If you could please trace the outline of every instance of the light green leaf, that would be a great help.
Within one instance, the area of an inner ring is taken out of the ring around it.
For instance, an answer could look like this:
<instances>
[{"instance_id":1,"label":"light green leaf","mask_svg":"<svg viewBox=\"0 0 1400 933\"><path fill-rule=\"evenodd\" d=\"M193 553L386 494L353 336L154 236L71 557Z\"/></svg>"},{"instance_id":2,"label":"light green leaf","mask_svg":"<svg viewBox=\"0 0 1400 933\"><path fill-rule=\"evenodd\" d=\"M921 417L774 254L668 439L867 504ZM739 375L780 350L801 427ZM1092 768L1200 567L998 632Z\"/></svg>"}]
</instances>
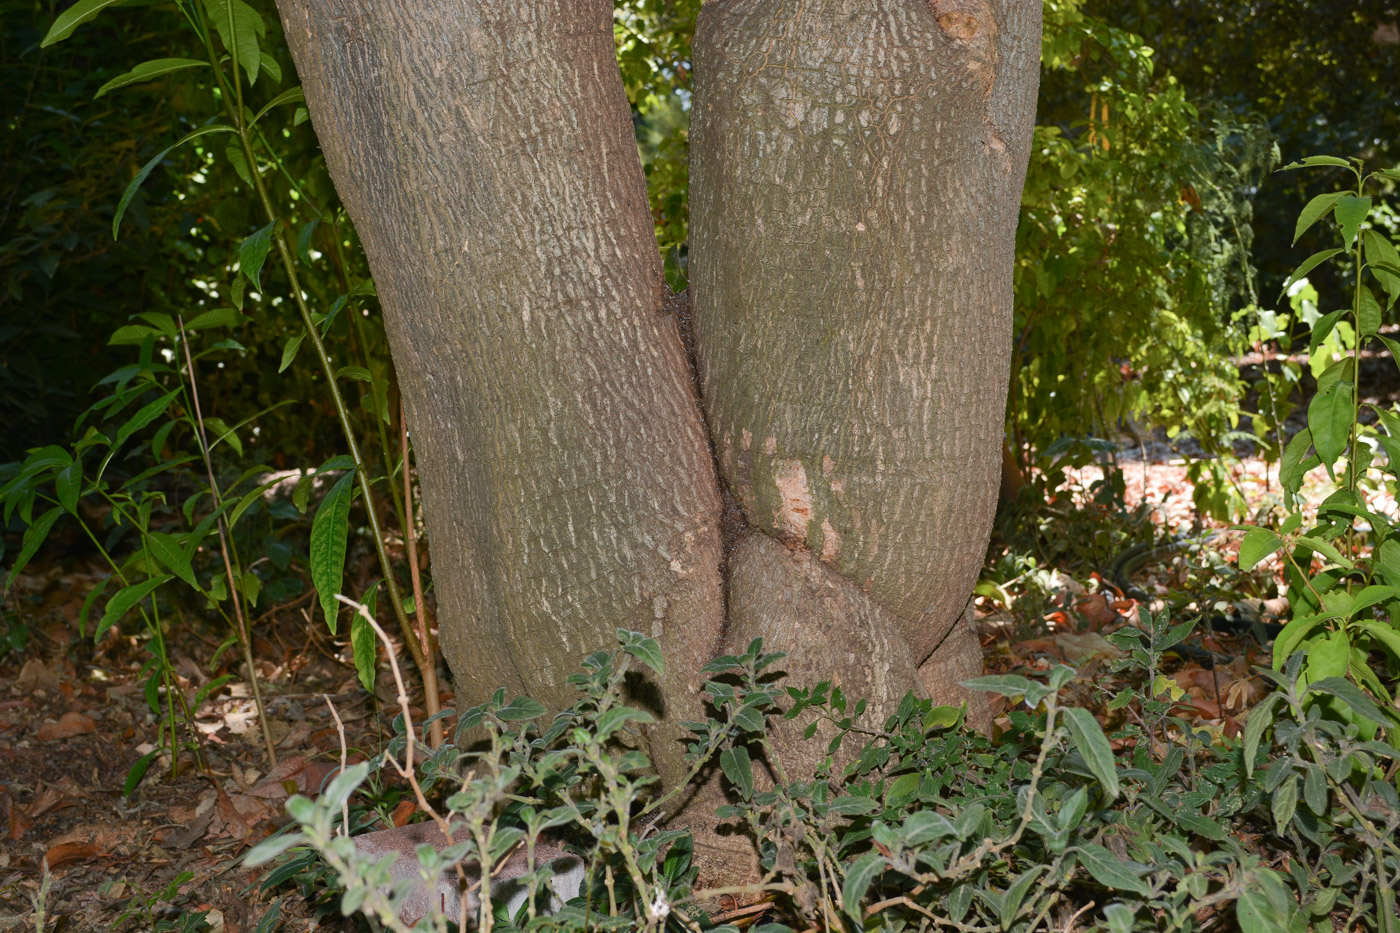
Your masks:
<instances>
[{"instance_id":1,"label":"light green leaf","mask_svg":"<svg viewBox=\"0 0 1400 933\"><path fill-rule=\"evenodd\" d=\"M1372 198L1347 195L1338 200L1334 209L1335 218L1341 228L1343 241L1348 249L1352 246L1360 226L1368 214L1372 203Z\"/></svg>"},{"instance_id":2,"label":"light green leaf","mask_svg":"<svg viewBox=\"0 0 1400 933\"><path fill-rule=\"evenodd\" d=\"M1281 486L1295 495L1300 489L1307 471L1305 467L1308 451L1312 445L1311 430L1304 429L1292 437L1286 446L1280 462L1279 474Z\"/></svg>"},{"instance_id":3,"label":"light green leaf","mask_svg":"<svg viewBox=\"0 0 1400 933\"><path fill-rule=\"evenodd\" d=\"M1353 561L1346 557L1331 543L1314 536L1304 535L1297 538L1297 544L1307 547L1322 554L1339 566L1349 570L1354 567Z\"/></svg>"},{"instance_id":4,"label":"light green leaf","mask_svg":"<svg viewBox=\"0 0 1400 933\"><path fill-rule=\"evenodd\" d=\"M618 629L616 634L624 651L644 664L659 676L664 675L665 669L664 662L659 644L655 639L637 632L630 631L623 629Z\"/></svg>"},{"instance_id":5,"label":"light green leaf","mask_svg":"<svg viewBox=\"0 0 1400 933\"><path fill-rule=\"evenodd\" d=\"M117 592L109 601L102 617L94 633L94 640L98 640L109 628L156 589L173 578L170 574L151 577L137 584L125 587Z\"/></svg>"},{"instance_id":6,"label":"light green leaf","mask_svg":"<svg viewBox=\"0 0 1400 933\"><path fill-rule=\"evenodd\" d=\"M148 61L135 66L132 70L105 83L95 94L94 98L100 98L110 91L133 84L150 80L174 72L196 67L208 67L208 61L182 58L165 58Z\"/></svg>"},{"instance_id":7,"label":"light green leaf","mask_svg":"<svg viewBox=\"0 0 1400 933\"><path fill-rule=\"evenodd\" d=\"M1350 607L1350 615L1354 617L1360 614L1362 610L1388 600L1400 597L1400 587L1374 584L1367 586L1357 593Z\"/></svg>"},{"instance_id":8,"label":"light green leaf","mask_svg":"<svg viewBox=\"0 0 1400 933\"><path fill-rule=\"evenodd\" d=\"M1400 632L1379 621L1368 619L1356 621L1355 626L1370 635L1386 647L1395 658L1400 659Z\"/></svg>"},{"instance_id":9,"label":"light green leaf","mask_svg":"<svg viewBox=\"0 0 1400 933\"><path fill-rule=\"evenodd\" d=\"M1292 170L1307 167L1332 166L1350 169L1354 172L1355 168L1353 164L1344 159L1332 156L1319 155L1306 157L1299 161L1283 166L1280 171Z\"/></svg>"},{"instance_id":10,"label":"light green leaf","mask_svg":"<svg viewBox=\"0 0 1400 933\"><path fill-rule=\"evenodd\" d=\"M1352 397L1353 388L1350 382L1339 380L1313 398L1308 411L1308 423L1313 444L1323 464L1330 471L1332 466L1347 448L1355 412Z\"/></svg>"},{"instance_id":11,"label":"light green leaf","mask_svg":"<svg viewBox=\"0 0 1400 933\"><path fill-rule=\"evenodd\" d=\"M1334 192L1319 195L1310 200L1300 213L1295 228L1294 244L1318 219L1333 209L1339 200L1344 196L1346 192ZM1289 283L1301 278L1306 272L1295 272ZM1315 258L1322 254L1315 254L1310 260ZM1340 250L1332 250L1333 254Z\"/></svg>"},{"instance_id":12,"label":"light green leaf","mask_svg":"<svg viewBox=\"0 0 1400 933\"><path fill-rule=\"evenodd\" d=\"M1318 625L1336 617L1332 612L1322 612L1315 615L1296 617L1286 623L1282 632L1274 641L1274 669L1280 670L1299 644L1303 642Z\"/></svg>"},{"instance_id":13,"label":"light green leaf","mask_svg":"<svg viewBox=\"0 0 1400 933\"><path fill-rule=\"evenodd\" d=\"M311 575L328 627L333 635L336 631L336 620L338 604L335 598L341 588L349 527L348 518L351 501L353 497L355 470L346 472L327 493L316 512L310 536L309 557Z\"/></svg>"},{"instance_id":14,"label":"light green leaf","mask_svg":"<svg viewBox=\"0 0 1400 933\"><path fill-rule=\"evenodd\" d=\"M1351 648L1349 639L1344 630L1335 630L1310 644L1307 653L1307 667L1310 680L1319 680L1330 677L1339 677L1345 675L1350 657Z\"/></svg>"},{"instance_id":15,"label":"light green leaf","mask_svg":"<svg viewBox=\"0 0 1400 933\"><path fill-rule=\"evenodd\" d=\"M1268 529L1254 527L1248 531L1241 542L1239 550L1239 567L1241 571L1247 571L1253 568L1283 545L1283 539Z\"/></svg>"},{"instance_id":16,"label":"light green leaf","mask_svg":"<svg viewBox=\"0 0 1400 933\"><path fill-rule=\"evenodd\" d=\"M544 705L528 697L517 696L506 705L496 711L496 715L502 722L526 721L538 718L547 711Z\"/></svg>"},{"instance_id":17,"label":"light green leaf","mask_svg":"<svg viewBox=\"0 0 1400 933\"><path fill-rule=\"evenodd\" d=\"M1282 698L1280 694L1274 692L1249 711L1243 738L1244 763L1247 776L1252 776L1258 747L1265 732L1274 720L1274 706Z\"/></svg>"},{"instance_id":18,"label":"light green leaf","mask_svg":"<svg viewBox=\"0 0 1400 933\"><path fill-rule=\"evenodd\" d=\"M1110 745L1098 722L1089 711L1075 707L1067 707L1060 710L1074 745L1084 759L1089 768L1110 798L1116 798L1119 793L1119 782Z\"/></svg>"},{"instance_id":19,"label":"light green leaf","mask_svg":"<svg viewBox=\"0 0 1400 933\"><path fill-rule=\"evenodd\" d=\"M43 40L40 47L44 48L70 37L77 27L91 20L106 8L121 0L80 0L58 16Z\"/></svg>"},{"instance_id":20,"label":"light green leaf","mask_svg":"<svg viewBox=\"0 0 1400 933\"><path fill-rule=\"evenodd\" d=\"M1093 843L1085 842L1076 847L1081 862L1095 880L1106 887L1115 890L1126 890L1145 896L1150 895L1150 890L1136 871L1134 864L1116 856L1104 847Z\"/></svg>"},{"instance_id":21,"label":"light green leaf","mask_svg":"<svg viewBox=\"0 0 1400 933\"><path fill-rule=\"evenodd\" d=\"M220 124L212 124L195 130L183 137L174 144L161 152L147 163L142 168L128 185L120 199L113 220L112 228L113 238L117 238L121 220L130 202L146 179L158 164L171 152L186 143L200 137L215 133L233 133L233 128Z\"/></svg>"},{"instance_id":22,"label":"light green leaf","mask_svg":"<svg viewBox=\"0 0 1400 933\"><path fill-rule=\"evenodd\" d=\"M1388 270L1400 268L1400 253L1386 236L1373 229L1363 230L1364 253L1366 262L1372 266L1372 271L1381 282L1383 288L1392 302L1400 293L1400 275Z\"/></svg>"},{"instance_id":23,"label":"light green leaf","mask_svg":"<svg viewBox=\"0 0 1400 933\"><path fill-rule=\"evenodd\" d=\"M1295 813L1298 801L1298 781L1296 775L1292 775L1287 778L1274 791L1271 802L1271 811L1277 830L1281 835L1285 832Z\"/></svg>"}]
</instances>

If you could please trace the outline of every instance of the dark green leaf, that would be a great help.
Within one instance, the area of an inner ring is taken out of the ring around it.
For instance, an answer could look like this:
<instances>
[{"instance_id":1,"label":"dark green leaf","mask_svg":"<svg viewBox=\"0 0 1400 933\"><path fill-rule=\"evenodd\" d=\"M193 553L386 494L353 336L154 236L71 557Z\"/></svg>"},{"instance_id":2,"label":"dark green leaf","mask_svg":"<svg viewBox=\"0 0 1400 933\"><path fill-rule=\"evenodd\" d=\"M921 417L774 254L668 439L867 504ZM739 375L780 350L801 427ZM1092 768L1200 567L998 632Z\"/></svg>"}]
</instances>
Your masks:
<instances>
[{"instance_id":1,"label":"dark green leaf","mask_svg":"<svg viewBox=\"0 0 1400 933\"><path fill-rule=\"evenodd\" d=\"M1258 748L1264 733L1272 723L1274 718L1273 706L1282 698L1280 694L1275 693L1268 696L1249 712L1243 739L1243 751L1246 776L1252 776Z\"/></svg>"},{"instance_id":2,"label":"dark green leaf","mask_svg":"<svg viewBox=\"0 0 1400 933\"><path fill-rule=\"evenodd\" d=\"M92 19L105 9L121 0L80 0L59 15L42 41L40 47L45 48L70 36L78 26Z\"/></svg>"},{"instance_id":3,"label":"dark green leaf","mask_svg":"<svg viewBox=\"0 0 1400 933\"><path fill-rule=\"evenodd\" d=\"M310 535L309 558L311 577L330 631L335 634L338 604L335 597L340 591L343 574L349 526L348 518L351 501L353 497L355 470L346 472L328 492L317 510Z\"/></svg>"},{"instance_id":4,"label":"dark green leaf","mask_svg":"<svg viewBox=\"0 0 1400 933\"><path fill-rule=\"evenodd\" d=\"M149 553L158 561L178 577L191 586L198 587L190 559L182 547L178 537L172 534L152 531L147 539Z\"/></svg>"},{"instance_id":5,"label":"dark green leaf","mask_svg":"<svg viewBox=\"0 0 1400 933\"><path fill-rule=\"evenodd\" d=\"M94 97L99 98L112 90L133 84L150 80L169 73L196 67L207 67L208 61L180 58L165 58L148 61L135 66L131 71L110 80L100 87Z\"/></svg>"},{"instance_id":6,"label":"dark green leaf","mask_svg":"<svg viewBox=\"0 0 1400 933\"><path fill-rule=\"evenodd\" d=\"M244 240L239 249L239 257L240 271L254 287L260 287L260 278L262 269L276 233L276 222L270 222Z\"/></svg>"},{"instance_id":7,"label":"dark green leaf","mask_svg":"<svg viewBox=\"0 0 1400 933\"><path fill-rule=\"evenodd\" d=\"M1075 707L1065 707L1061 712L1074 744L1090 769L1110 798L1116 798L1119 792L1119 782L1110 745L1098 722L1089 711Z\"/></svg>"},{"instance_id":8,"label":"dark green leaf","mask_svg":"<svg viewBox=\"0 0 1400 933\"><path fill-rule=\"evenodd\" d=\"M1298 800L1298 783L1296 774L1285 779L1282 784L1275 788L1271 801L1271 812L1277 829L1280 834L1284 834L1295 813Z\"/></svg>"},{"instance_id":9,"label":"dark green leaf","mask_svg":"<svg viewBox=\"0 0 1400 933\"><path fill-rule=\"evenodd\" d=\"M151 577L137 584L127 586L117 592L109 601L102 617L94 633L94 640L98 640L115 623L156 589L173 578L170 574Z\"/></svg>"},{"instance_id":10,"label":"dark green leaf","mask_svg":"<svg viewBox=\"0 0 1400 933\"><path fill-rule=\"evenodd\" d=\"M266 28L260 16L244 0L204 0L210 23L216 30L224 46L244 68L250 84L255 83L261 64L261 56L258 43L258 36L264 33Z\"/></svg>"},{"instance_id":11,"label":"dark green leaf","mask_svg":"<svg viewBox=\"0 0 1400 933\"><path fill-rule=\"evenodd\" d=\"M1347 448L1354 415L1352 395L1353 387L1349 381L1337 381L1314 397L1308 409L1308 424L1314 446L1322 462L1329 470Z\"/></svg>"},{"instance_id":12,"label":"dark green leaf","mask_svg":"<svg viewBox=\"0 0 1400 933\"><path fill-rule=\"evenodd\" d=\"M197 129L186 135L145 164L129 184L120 198L114 217L112 227L113 239L117 238L121 220L130 202L146 179L158 164L173 150L194 139L214 133L233 133L233 128L220 124L211 124Z\"/></svg>"},{"instance_id":13,"label":"dark green leaf","mask_svg":"<svg viewBox=\"0 0 1400 933\"><path fill-rule=\"evenodd\" d=\"M57 474L55 482L56 495L62 507L71 514L76 514L78 500L81 492L82 480L82 467L80 459L76 459Z\"/></svg>"},{"instance_id":14,"label":"dark green leaf","mask_svg":"<svg viewBox=\"0 0 1400 933\"><path fill-rule=\"evenodd\" d=\"M1077 847L1081 862L1096 881L1110 889L1130 891L1147 897L1151 891L1140 877L1141 871L1135 864L1120 858L1102 846L1085 841Z\"/></svg>"},{"instance_id":15,"label":"dark green leaf","mask_svg":"<svg viewBox=\"0 0 1400 933\"><path fill-rule=\"evenodd\" d=\"M547 711L544 705L528 697L516 696L508 704L500 708L496 713L497 718L504 722L529 721L544 715Z\"/></svg>"},{"instance_id":16,"label":"dark green leaf","mask_svg":"<svg viewBox=\"0 0 1400 933\"><path fill-rule=\"evenodd\" d=\"M164 749L157 748L140 757L129 770L124 783L123 796L128 798L139 784L147 771L149 766Z\"/></svg>"},{"instance_id":17,"label":"dark green leaf","mask_svg":"<svg viewBox=\"0 0 1400 933\"><path fill-rule=\"evenodd\" d=\"M304 96L301 86L298 85L279 94L261 108L251 122L250 126L255 124L268 112L278 106L289 103L299 103L304 101Z\"/></svg>"},{"instance_id":18,"label":"dark green leaf","mask_svg":"<svg viewBox=\"0 0 1400 933\"><path fill-rule=\"evenodd\" d=\"M847 914L853 921L855 930L859 931L864 929L864 921L861 903L871 885L885 870L885 857L876 850L863 855L847 868L842 888L842 903Z\"/></svg>"},{"instance_id":19,"label":"dark green leaf","mask_svg":"<svg viewBox=\"0 0 1400 933\"><path fill-rule=\"evenodd\" d=\"M753 792L753 777L750 757L748 752L742 745L725 750L721 753L720 760L721 769L730 782L734 784L739 791L742 798L746 800L751 799Z\"/></svg>"},{"instance_id":20,"label":"dark green leaf","mask_svg":"<svg viewBox=\"0 0 1400 933\"><path fill-rule=\"evenodd\" d=\"M359 611L352 613L350 629L350 638L354 663L358 678L365 690L372 692L374 688L378 647L377 638L373 628Z\"/></svg>"},{"instance_id":21,"label":"dark green leaf","mask_svg":"<svg viewBox=\"0 0 1400 933\"><path fill-rule=\"evenodd\" d=\"M1347 194L1338 200L1334 209L1335 218L1341 228L1343 241L1347 248L1351 247L1356 237L1360 225L1365 219L1369 212L1372 202L1371 197L1359 197Z\"/></svg>"},{"instance_id":22,"label":"dark green leaf","mask_svg":"<svg viewBox=\"0 0 1400 933\"><path fill-rule=\"evenodd\" d=\"M6 582L5 590L7 591L18 575L25 567L47 538L55 522L63 511L63 506L54 506L45 512L26 529L22 539L21 549L9 572Z\"/></svg>"},{"instance_id":23,"label":"dark green leaf","mask_svg":"<svg viewBox=\"0 0 1400 933\"><path fill-rule=\"evenodd\" d=\"M1294 244L1316 221L1334 208L1337 203L1345 194L1344 192L1334 192L1319 195L1310 200L1300 213L1295 227ZM1290 281L1295 281L1303 276L1304 272L1300 273L1296 272Z\"/></svg>"}]
</instances>

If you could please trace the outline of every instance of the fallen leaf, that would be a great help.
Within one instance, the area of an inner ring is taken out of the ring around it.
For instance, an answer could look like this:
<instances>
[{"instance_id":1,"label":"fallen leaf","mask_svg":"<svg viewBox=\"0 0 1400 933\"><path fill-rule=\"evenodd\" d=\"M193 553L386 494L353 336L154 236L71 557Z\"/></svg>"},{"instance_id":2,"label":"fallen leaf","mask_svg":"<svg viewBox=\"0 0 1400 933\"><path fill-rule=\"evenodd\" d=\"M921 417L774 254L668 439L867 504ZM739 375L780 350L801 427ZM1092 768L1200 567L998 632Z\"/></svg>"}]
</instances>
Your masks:
<instances>
[{"instance_id":1,"label":"fallen leaf","mask_svg":"<svg viewBox=\"0 0 1400 933\"><path fill-rule=\"evenodd\" d=\"M0 787L0 819L6 826L8 838L12 841L19 841L28 829L32 827L32 822L22 808L18 806L4 789Z\"/></svg>"},{"instance_id":2,"label":"fallen leaf","mask_svg":"<svg viewBox=\"0 0 1400 933\"><path fill-rule=\"evenodd\" d=\"M38 689L58 692L60 688L60 681L38 658L31 658L24 665L18 677L15 682L15 686L23 693L31 693Z\"/></svg>"},{"instance_id":3,"label":"fallen leaf","mask_svg":"<svg viewBox=\"0 0 1400 933\"><path fill-rule=\"evenodd\" d=\"M101 848L93 843L86 843L72 842L55 845L46 850L43 860L50 871L68 862L97 858L102 854Z\"/></svg>"},{"instance_id":4,"label":"fallen leaf","mask_svg":"<svg viewBox=\"0 0 1400 933\"><path fill-rule=\"evenodd\" d=\"M1092 630L1097 630L1118 620L1118 613L1111 608L1105 594L1097 593L1075 603L1075 608L1085 619Z\"/></svg>"},{"instance_id":5,"label":"fallen leaf","mask_svg":"<svg viewBox=\"0 0 1400 933\"><path fill-rule=\"evenodd\" d=\"M56 722L44 723L39 729L36 735L37 740L45 742L69 738L81 734L96 732L96 724L92 719L81 713L73 712L67 712Z\"/></svg>"},{"instance_id":6,"label":"fallen leaf","mask_svg":"<svg viewBox=\"0 0 1400 933\"><path fill-rule=\"evenodd\" d=\"M391 821L395 827L405 826L417 810L417 806L416 801L405 799L398 804L391 813Z\"/></svg>"},{"instance_id":7,"label":"fallen leaf","mask_svg":"<svg viewBox=\"0 0 1400 933\"><path fill-rule=\"evenodd\" d=\"M1097 632L1088 632L1078 635L1067 632L1054 635L1055 643L1059 646L1065 658L1072 662L1082 662L1094 657L1101 656L1116 659L1124 656L1121 651Z\"/></svg>"}]
</instances>

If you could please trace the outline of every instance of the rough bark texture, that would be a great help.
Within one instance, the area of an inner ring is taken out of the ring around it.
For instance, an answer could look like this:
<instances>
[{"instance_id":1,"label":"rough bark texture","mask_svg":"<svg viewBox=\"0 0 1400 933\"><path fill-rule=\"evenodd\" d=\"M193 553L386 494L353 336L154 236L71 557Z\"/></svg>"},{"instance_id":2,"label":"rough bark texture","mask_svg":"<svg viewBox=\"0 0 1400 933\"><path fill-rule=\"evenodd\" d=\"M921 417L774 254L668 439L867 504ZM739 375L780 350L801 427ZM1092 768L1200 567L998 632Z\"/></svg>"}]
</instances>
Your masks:
<instances>
[{"instance_id":1,"label":"rough bark texture","mask_svg":"<svg viewBox=\"0 0 1400 933\"><path fill-rule=\"evenodd\" d=\"M963 612L983 555L995 501L1009 341L1013 234L1034 109L1040 0L709 0L696 35L691 252L699 400L673 316L663 312L664 288L605 0L278 0L328 167L365 244L383 306L417 455L433 549L442 643L463 704L478 702L500 685L559 707L574 699L564 680L585 652L612 644L618 626L649 632L661 640L669 666L649 751L667 781L681 774L675 720L700 718L695 689L703 662L761 636L798 681L832 680L883 720L907 690L956 702L956 681L980 672L980 648ZM710 780L679 815L696 825L702 881L742 874L755 863L751 845L713 832L721 785ZM777 726L776 740L793 778L809 775L825 745L800 742L800 727ZM724 522L745 526L722 554L722 508L711 443L732 501Z\"/></svg>"},{"instance_id":2,"label":"rough bark texture","mask_svg":"<svg viewBox=\"0 0 1400 933\"><path fill-rule=\"evenodd\" d=\"M619 625L658 637L673 673L664 688L667 719L698 718L692 678L718 645L722 615L718 492L708 445L674 319L663 312L664 286L629 112L615 60L610 4L603 0L423 0L411 4L383 0L282 0L281 13L328 166L366 248L384 310L420 472L439 603L442 647L465 703L479 702L501 684L559 708L576 699L565 680L586 653L613 644ZM675 742L660 742L662 759L679 757Z\"/></svg>"},{"instance_id":3,"label":"rough bark texture","mask_svg":"<svg viewBox=\"0 0 1400 933\"><path fill-rule=\"evenodd\" d=\"M994 511L1010 342L1012 253L1017 210L1028 154L1038 61L1039 3L1034 0L712 0L703 7L693 48L696 84L692 129L691 271L702 395L722 475L753 527L815 556L882 609L905 643L858 658L860 677L897 667L911 654L928 692L942 700L957 698L956 681L979 673L980 654L971 631L955 633L980 566ZM731 564L729 642L742 643L759 616L741 608L762 595L738 584L755 550ZM808 616L802 651L818 651L848 624L842 613Z\"/></svg>"}]
</instances>

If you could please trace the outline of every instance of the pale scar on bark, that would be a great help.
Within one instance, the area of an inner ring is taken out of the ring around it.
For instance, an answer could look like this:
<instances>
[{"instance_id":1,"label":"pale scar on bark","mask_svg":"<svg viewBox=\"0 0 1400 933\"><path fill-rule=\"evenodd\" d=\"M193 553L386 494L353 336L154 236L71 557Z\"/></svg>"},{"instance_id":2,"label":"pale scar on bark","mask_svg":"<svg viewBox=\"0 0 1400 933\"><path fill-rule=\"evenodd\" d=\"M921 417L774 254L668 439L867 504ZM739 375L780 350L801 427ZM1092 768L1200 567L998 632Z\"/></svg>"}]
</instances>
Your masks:
<instances>
[{"instance_id":1,"label":"pale scar on bark","mask_svg":"<svg viewBox=\"0 0 1400 933\"><path fill-rule=\"evenodd\" d=\"M780 505L773 517L779 531L800 540L805 540L812 509L811 497L804 465L800 460L779 460L774 463L774 480L780 495Z\"/></svg>"},{"instance_id":2,"label":"pale scar on bark","mask_svg":"<svg viewBox=\"0 0 1400 933\"><path fill-rule=\"evenodd\" d=\"M989 0L930 0L930 6L936 16L939 27L943 34L968 51L967 71L982 88L984 97L989 96L995 80L998 58L997 40L998 28L995 12Z\"/></svg>"}]
</instances>

